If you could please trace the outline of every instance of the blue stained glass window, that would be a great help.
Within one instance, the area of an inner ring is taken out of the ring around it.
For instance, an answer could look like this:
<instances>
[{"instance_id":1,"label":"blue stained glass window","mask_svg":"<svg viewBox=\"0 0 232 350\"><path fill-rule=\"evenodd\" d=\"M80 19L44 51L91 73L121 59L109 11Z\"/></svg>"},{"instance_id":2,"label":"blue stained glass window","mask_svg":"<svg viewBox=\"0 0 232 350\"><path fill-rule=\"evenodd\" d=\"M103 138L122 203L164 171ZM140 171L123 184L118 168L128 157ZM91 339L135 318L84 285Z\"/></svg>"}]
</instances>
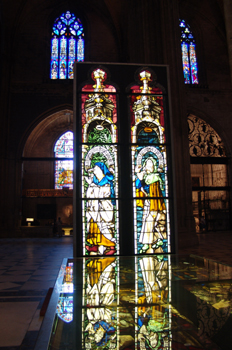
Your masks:
<instances>
[{"instance_id":1,"label":"blue stained glass window","mask_svg":"<svg viewBox=\"0 0 232 350\"><path fill-rule=\"evenodd\" d=\"M180 20L179 25L181 29L181 43L182 61L184 80L185 84L198 84L198 70L196 53L196 49L195 40L190 28L191 27L187 24L186 24L185 20Z\"/></svg>"},{"instance_id":2,"label":"blue stained glass window","mask_svg":"<svg viewBox=\"0 0 232 350\"><path fill-rule=\"evenodd\" d=\"M58 77L58 40L55 36L52 40L51 45L51 78L53 79L57 79Z\"/></svg>"},{"instance_id":3,"label":"blue stained glass window","mask_svg":"<svg viewBox=\"0 0 232 350\"><path fill-rule=\"evenodd\" d=\"M84 40L81 38L79 38L77 44L77 49L78 53L77 58L78 61L84 61Z\"/></svg>"},{"instance_id":4,"label":"blue stained glass window","mask_svg":"<svg viewBox=\"0 0 232 350\"><path fill-rule=\"evenodd\" d=\"M57 141L54 148L55 156L57 158L70 158L70 161L69 159L57 160L55 163L55 189L61 189L64 187L68 187L73 190L73 134L71 131L67 131L69 132L64 133Z\"/></svg>"},{"instance_id":5,"label":"blue stained glass window","mask_svg":"<svg viewBox=\"0 0 232 350\"><path fill-rule=\"evenodd\" d=\"M77 61L79 62L84 61L84 33L82 24L79 18L78 18L73 14L68 11L60 16L60 17L55 20L53 27L51 43L51 54L50 77L52 79L73 79L74 75L74 62Z\"/></svg>"},{"instance_id":6,"label":"blue stained glass window","mask_svg":"<svg viewBox=\"0 0 232 350\"><path fill-rule=\"evenodd\" d=\"M59 78L62 79L66 79L66 70L67 52L67 40L63 35L60 40L60 55L59 74Z\"/></svg>"},{"instance_id":7,"label":"blue stained glass window","mask_svg":"<svg viewBox=\"0 0 232 350\"><path fill-rule=\"evenodd\" d=\"M69 49L68 66L68 75L69 79L73 79L74 77L74 71L73 71L75 59L76 49L76 43L74 38L72 36L70 40L69 38Z\"/></svg>"}]
</instances>

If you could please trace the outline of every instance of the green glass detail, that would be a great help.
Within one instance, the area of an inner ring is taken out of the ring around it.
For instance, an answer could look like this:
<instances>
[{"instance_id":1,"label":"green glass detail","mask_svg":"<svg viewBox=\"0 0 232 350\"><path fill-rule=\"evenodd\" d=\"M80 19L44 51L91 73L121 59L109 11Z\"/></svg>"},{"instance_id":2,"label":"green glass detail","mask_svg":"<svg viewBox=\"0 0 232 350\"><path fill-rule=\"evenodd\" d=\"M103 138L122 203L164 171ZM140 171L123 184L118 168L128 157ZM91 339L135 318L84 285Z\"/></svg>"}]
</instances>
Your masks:
<instances>
[{"instance_id":1,"label":"green glass detail","mask_svg":"<svg viewBox=\"0 0 232 350\"><path fill-rule=\"evenodd\" d=\"M100 143L98 144L112 143L112 140L110 132L107 128L102 129L104 130L99 130L95 128L89 133L88 138L88 142L91 143Z\"/></svg>"}]
</instances>

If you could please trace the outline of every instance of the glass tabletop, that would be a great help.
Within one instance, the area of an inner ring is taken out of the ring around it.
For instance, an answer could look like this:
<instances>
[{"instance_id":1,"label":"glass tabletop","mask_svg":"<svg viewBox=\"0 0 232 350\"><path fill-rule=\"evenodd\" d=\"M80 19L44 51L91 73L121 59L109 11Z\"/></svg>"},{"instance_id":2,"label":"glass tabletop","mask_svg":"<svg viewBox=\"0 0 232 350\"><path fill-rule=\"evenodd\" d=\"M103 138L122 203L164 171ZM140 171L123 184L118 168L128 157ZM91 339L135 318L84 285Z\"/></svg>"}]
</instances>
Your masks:
<instances>
[{"instance_id":1,"label":"glass tabletop","mask_svg":"<svg viewBox=\"0 0 232 350\"><path fill-rule=\"evenodd\" d=\"M129 350L161 349L165 350L178 349L229 349L232 343L232 320L231 316L232 296L232 267L206 259L195 256L159 255L146 256L131 257L92 257L66 260L62 267L54 290L57 292L57 302L48 346L48 350L95 349L124 349Z\"/></svg>"}]
</instances>

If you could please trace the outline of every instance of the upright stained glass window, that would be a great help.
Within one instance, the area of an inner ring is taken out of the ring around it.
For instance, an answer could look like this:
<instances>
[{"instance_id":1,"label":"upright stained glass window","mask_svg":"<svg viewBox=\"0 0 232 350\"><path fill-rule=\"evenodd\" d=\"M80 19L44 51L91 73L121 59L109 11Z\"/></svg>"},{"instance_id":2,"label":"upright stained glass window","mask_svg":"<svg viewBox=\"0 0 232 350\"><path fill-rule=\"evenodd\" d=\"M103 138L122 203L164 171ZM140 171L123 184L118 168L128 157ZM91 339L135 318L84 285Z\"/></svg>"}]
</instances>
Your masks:
<instances>
[{"instance_id":1,"label":"upright stained glass window","mask_svg":"<svg viewBox=\"0 0 232 350\"><path fill-rule=\"evenodd\" d=\"M54 148L55 157L58 158L64 158L66 159L56 160L55 163L55 189L61 189L64 187L68 187L69 189L73 189L73 132L69 131L65 133L57 140L57 141Z\"/></svg>"},{"instance_id":2,"label":"upright stained glass window","mask_svg":"<svg viewBox=\"0 0 232 350\"><path fill-rule=\"evenodd\" d=\"M86 85L82 90L82 140L83 144L82 149L82 188L83 238L83 255L113 255L119 253L118 240L118 176L117 153L117 112L115 88L110 85L103 86L103 82L106 78L106 72L100 69L95 69L91 75L95 83L94 85Z\"/></svg>"},{"instance_id":3,"label":"upright stained glass window","mask_svg":"<svg viewBox=\"0 0 232 350\"><path fill-rule=\"evenodd\" d=\"M142 86L132 86L131 91L130 105L131 109L132 170L133 182L134 212L135 254L145 254L170 252L170 230L169 207L169 193L167 171L167 152L162 91L158 88L148 86L152 80L152 76L150 72L145 70L140 72L139 76Z\"/></svg>"},{"instance_id":4,"label":"upright stained glass window","mask_svg":"<svg viewBox=\"0 0 232 350\"><path fill-rule=\"evenodd\" d=\"M74 61L84 61L84 33L82 24L79 18L76 18L76 16L68 11L57 18L54 23L53 28L51 43L51 60L50 79L73 79L74 71Z\"/></svg>"},{"instance_id":5,"label":"upright stained glass window","mask_svg":"<svg viewBox=\"0 0 232 350\"><path fill-rule=\"evenodd\" d=\"M189 25L187 24L186 24L185 20L180 20L180 24L179 25L181 29L181 43L182 61L184 78L185 84L198 84L198 70L196 53L196 49L195 40Z\"/></svg>"}]
</instances>

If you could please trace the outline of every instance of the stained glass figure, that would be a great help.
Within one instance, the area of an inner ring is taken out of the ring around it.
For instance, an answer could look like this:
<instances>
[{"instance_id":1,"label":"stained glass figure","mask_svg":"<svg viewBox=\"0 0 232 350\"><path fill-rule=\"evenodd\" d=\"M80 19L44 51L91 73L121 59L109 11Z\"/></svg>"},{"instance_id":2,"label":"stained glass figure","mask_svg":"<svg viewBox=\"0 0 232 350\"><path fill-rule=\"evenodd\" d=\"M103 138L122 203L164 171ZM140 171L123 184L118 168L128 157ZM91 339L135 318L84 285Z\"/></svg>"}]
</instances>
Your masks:
<instances>
[{"instance_id":1,"label":"stained glass figure","mask_svg":"<svg viewBox=\"0 0 232 350\"><path fill-rule=\"evenodd\" d=\"M66 71L67 53L67 41L65 37L63 35L60 40L60 57L59 74L60 72L59 77L61 79L66 79Z\"/></svg>"},{"instance_id":2,"label":"stained glass figure","mask_svg":"<svg viewBox=\"0 0 232 350\"><path fill-rule=\"evenodd\" d=\"M57 141L54 148L55 157L58 158L70 158L70 161L69 159L61 160L57 160L55 163L55 189L61 189L65 187L71 189L73 189L73 134L71 131L67 131L69 132L64 133Z\"/></svg>"},{"instance_id":3,"label":"stained glass figure","mask_svg":"<svg viewBox=\"0 0 232 350\"><path fill-rule=\"evenodd\" d=\"M73 37L69 39L69 50L68 67L68 73L69 79L73 79L74 77L73 72L74 74L74 65L76 53L75 40Z\"/></svg>"},{"instance_id":4,"label":"stained glass figure","mask_svg":"<svg viewBox=\"0 0 232 350\"><path fill-rule=\"evenodd\" d=\"M102 82L106 79L106 73L102 70L98 69L94 71L92 76L96 83L95 85L83 89L84 91L89 89L90 94L82 93L83 116L82 114L83 136L82 161L83 161L82 177L83 200L83 229L84 235L83 240L84 244L83 251L83 255L113 255L118 253L118 205L117 201L118 183L117 152L117 146L115 143L117 139L116 114L116 97L112 95L106 94L105 87ZM108 90L114 89L108 86Z\"/></svg>"},{"instance_id":5,"label":"stained glass figure","mask_svg":"<svg viewBox=\"0 0 232 350\"><path fill-rule=\"evenodd\" d=\"M84 61L84 33L82 24L79 18L76 18L76 16L68 11L64 13L58 18L54 21L51 43L51 60L50 79L73 79L74 69L74 61Z\"/></svg>"},{"instance_id":6,"label":"stained glass figure","mask_svg":"<svg viewBox=\"0 0 232 350\"><path fill-rule=\"evenodd\" d=\"M118 328L117 321L117 301L118 279L118 261L116 257L106 257L102 258L92 258L84 260L84 290L83 325L83 348L88 349L96 349L102 350L107 348L112 349L116 349L118 340L117 329Z\"/></svg>"},{"instance_id":7,"label":"stained glass figure","mask_svg":"<svg viewBox=\"0 0 232 350\"><path fill-rule=\"evenodd\" d=\"M58 79L58 47L59 43L57 38L55 36L52 40L52 44L51 60L51 79Z\"/></svg>"},{"instance_id":8,"label":"stained glass figure","mask_svg":"<svg viewBox=\"0 0 232 350\"><path fill-rule=\"evenodd\" d=\"M165 129L163 114L163 100L162 91L155 88L150 88L151 74L149 71L141 71L140 79L144 86L139 87L132 87L131 104L132 118L131 116L132 124L131 132L132 144L132 163L134 207L135 254L153 253L161 253L170 251L170 233L168 189L167 166L166 160Z\"/></svg>"},{"instance_id":9,"label":"stained glass figure","mask_svg":"<svg viewBox=\"0 0 232 350\"><path fill-rule=\"evenodd\" d=\"M77 60L78 62L83 61L84 61L84 40L83 38L79 38L77 44Z\"/></svg>"},{"instance_id":10,"label":"stained glass figure","mask_svg":"<svg viewBox=\"0 0 232 350\"><path fill-rule=\"evenodd\" d=\"M185 84L198 84L198 70L196 53L196 49L195 40L190 28L191 27L187 24L186 24L185 20L180 20L180 24L179 25L181 29L181 41L182 61L184 80Z\"/></svg>"}]
</instances>

